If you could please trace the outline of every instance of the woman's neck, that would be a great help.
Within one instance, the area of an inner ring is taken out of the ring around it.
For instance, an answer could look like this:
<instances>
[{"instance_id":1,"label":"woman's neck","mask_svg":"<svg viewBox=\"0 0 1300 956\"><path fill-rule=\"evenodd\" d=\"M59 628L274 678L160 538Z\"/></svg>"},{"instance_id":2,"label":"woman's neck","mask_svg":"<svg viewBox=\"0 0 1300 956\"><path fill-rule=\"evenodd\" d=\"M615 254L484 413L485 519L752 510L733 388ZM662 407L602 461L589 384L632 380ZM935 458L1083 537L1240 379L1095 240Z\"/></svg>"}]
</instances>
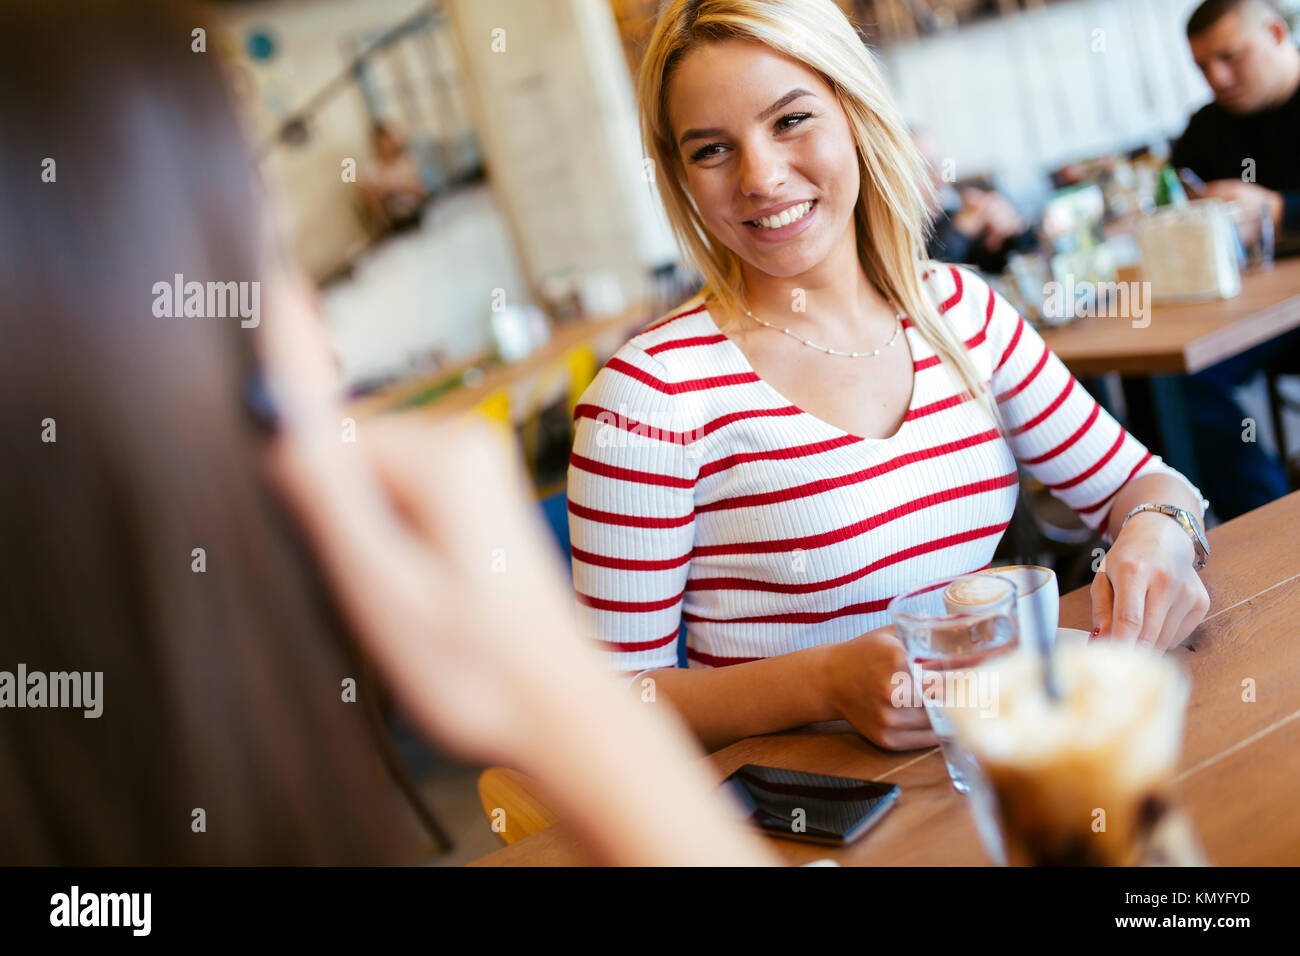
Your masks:
<instances>
[{"instance_id":1,"label":"woman's neck","mask_svg":"<svg viewBox=\"0 0 1300 956\"><path fill-rule=\"evenodd\" d=\"M850 341L860 338L876 324L893 323L894 309L868 279L858 258L855 244L842 244L813 269L794 277L774 277L743 263L744 305L756 316L767 322L796 330L808 337ZM740 319L742 326L750 321L743 315Z\"/></svg>"}]
</instances>

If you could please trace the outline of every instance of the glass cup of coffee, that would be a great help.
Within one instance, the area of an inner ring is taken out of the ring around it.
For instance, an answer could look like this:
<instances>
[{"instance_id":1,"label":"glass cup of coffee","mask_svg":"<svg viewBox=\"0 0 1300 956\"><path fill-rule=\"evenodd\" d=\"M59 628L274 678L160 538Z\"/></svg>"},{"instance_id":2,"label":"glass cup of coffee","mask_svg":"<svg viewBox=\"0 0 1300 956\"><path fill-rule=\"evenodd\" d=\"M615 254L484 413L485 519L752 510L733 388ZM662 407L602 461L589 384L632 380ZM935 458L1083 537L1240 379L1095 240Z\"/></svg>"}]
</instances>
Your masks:
<instances>
[{"instance_id":1,"label":"glass cup of coffee","mask_svg":"<svg viewBox=\"0 0 1300 956\"><path fill-rule=\"evenodd\" d=\"M910 672L905 677L913 703L919 696L938 738L953 788L967 793L967 762L952 742L951 715L956 709L978 711L997 704L996 673L987 670L977 676L976 666L1017 649L1016 585L1008 579L992 574L970 574L933 582L894 598L888 607L893 625L905 648Z\"/></svg>"},{"instance_id":2,"label":"glass cup of coffee","mask_svg":"<svg viewBox=\"0 0 1300 956\"><path fill-rule=\"evenodd\" d=\"M1174 660L1143 647L1097 642L1064 646L1053 655L1060 698L1049 699L1038 663L1025 655L1007 661L998 670L999 704L993 713L954 711L950 719L956 739L971 759L971 782L981 798L972 802L978 829L998 833L1002 860L1013 865L1131 865L1155 860L1180 862L1196 856L1196 848L1170 849L1161 833L1181 832L1170 821L1171 794L1180 752L1190 682Z\"/></svg>"},{"instance_id":3,"label":"glass cup of coffee","mask_svg":"<svg viewBox=\"0 0 1300 956\"><path fill-rule=\"evenodd\" d=\"M1011 565L988 569L976 574L991 574L1011 580L1017 588L1017 617L1020 645L1037 650L1051 646L1055 640L1059 619L1060 594L1055 573L1051 568L1029 565Z\"/></svg>"}]
</instances>

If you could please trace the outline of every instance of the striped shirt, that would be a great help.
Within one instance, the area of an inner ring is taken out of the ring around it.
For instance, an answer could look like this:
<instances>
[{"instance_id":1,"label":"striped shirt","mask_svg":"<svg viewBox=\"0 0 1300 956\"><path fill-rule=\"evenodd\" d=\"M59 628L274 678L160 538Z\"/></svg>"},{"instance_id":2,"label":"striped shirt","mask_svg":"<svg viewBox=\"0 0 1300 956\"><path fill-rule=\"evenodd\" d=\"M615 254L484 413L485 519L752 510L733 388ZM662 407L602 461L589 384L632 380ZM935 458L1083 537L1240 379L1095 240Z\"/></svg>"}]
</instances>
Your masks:
<instances>
[{"instance_id":1,"label":"striped shirt","mask_svg":"<svg viewBox=\"0 0 1300 956\"><path fill-rule=\"evenodd\" d=\"M1018 462L1095 529L1104 529L1115 493L1133 477L1160 471L1176 475L1122 427L1082 388L1029 324L977 274L959 267L933 266L922 275L923 284L964 344L999 405L1006 440L908 320L903 323L915 370L911 404L897 433L881 440L851 435L801 410L757 375L740 349L720 330L699 297L628 341L601 370L575 410L576 437L567 480L575 591L583 614L606 649L613 669L625 673L675 666L679 626L686 622L690 666L725 666L849 639L888 623L886 608L893 596L931 580L985 568L1010 521L1018 494Z\"/></svg>"}]
</instances>

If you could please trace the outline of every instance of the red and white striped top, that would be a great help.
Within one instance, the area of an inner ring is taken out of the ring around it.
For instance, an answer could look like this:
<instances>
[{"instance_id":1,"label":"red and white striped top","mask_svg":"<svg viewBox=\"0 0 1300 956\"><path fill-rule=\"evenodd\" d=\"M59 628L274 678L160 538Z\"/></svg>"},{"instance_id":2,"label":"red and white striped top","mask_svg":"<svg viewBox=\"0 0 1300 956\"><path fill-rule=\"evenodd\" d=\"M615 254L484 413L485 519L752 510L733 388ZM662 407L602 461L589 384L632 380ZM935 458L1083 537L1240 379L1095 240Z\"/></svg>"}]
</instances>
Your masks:
<instances>
[{"instance_id":1,"label":"red and white striped top","mask_svg":"<svg viewBox=\"0 0 1300 956\"><path fill-rule=\"evenodd\" d=\"M686 621L691 666L724 666L852 638L887 623L886 605L894 596L925 581L985 568L1009 523L1017 498L1017 460L1094 528L1104 527L1113 495L1131 478L1159 470L1177 475L1127 432L1081 387L1028 323L980 277L965 269L940 265L926 270L922 280L996 396L1010 444L1002 439L984 411L962 396L959 381L907 321L903 322L915 369L912 403L897 434L881 440L853 436L799 409L760 378L697 298L627 342L601 370L576 409L576 439L567 480L575 589L582 612L610 654L613 669L626 673L675 666L679 625Z\"/></svg>"}]
</instances>

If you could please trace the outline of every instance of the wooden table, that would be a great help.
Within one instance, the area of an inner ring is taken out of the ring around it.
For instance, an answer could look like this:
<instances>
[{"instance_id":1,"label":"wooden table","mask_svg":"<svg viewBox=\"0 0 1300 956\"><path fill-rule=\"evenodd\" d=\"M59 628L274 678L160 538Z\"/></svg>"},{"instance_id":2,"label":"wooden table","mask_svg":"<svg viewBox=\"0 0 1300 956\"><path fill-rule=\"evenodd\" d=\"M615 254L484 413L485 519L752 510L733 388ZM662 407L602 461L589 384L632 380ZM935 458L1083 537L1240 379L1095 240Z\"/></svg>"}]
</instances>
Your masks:
<instances>
[{"instance_id":1,"label":"wooden table","mask_svg":"<svg viewBox=\"0 0 1300 956\"><path fill-rule=\"evenodd\" d=\"M476 384L457 387L430 401L422 401L422 394L436 388L447 378L481 362L470 362L424 376L407 379L355 400L349 406L351 412L359 417L409 409L442 417L454 417L465 413L494 393L504 392L512 396L510 416L516 425L536 412L538 408L554 398L557 388L568 389L568 381L561 375L552 375L553 381L538 388L540 378L545 378L572 348L586 346L591 349L598 367L637 330L657 317L651 304L642 302L614 316L588 320L579 319L554 328L550 340L523 359L491 365Z\"/></svg>"},{"instance_id":2,"label":"wooden table","mask_svg":"<svg viewBox=\"0 0 1300 956\"><path fill-rule=\"evenodd\" d=\"M1184 409L1178 376L1198 372L1300 327L1300 257L1278 261L1270 272L1243 276L1241 292L1236 297L1195 304L1151 308L1146 327L1134 328L1131 318L1085 317L1061 329L1044 330L1043 339L1076 377L1087 379L1115 373L1128 377L1124 383L1130 429L1194 482L1198 480L1191 442L1191 426Z\"/></svg>"},{"instance_id":3,"label":"wooden table","mask_svg":"<svg viewBox=\"0 0 1300 956\"><path fill-rule=\"evenodd\" d=\"M1203 575L1212 599L1210 613L1185 646L1174 653L1190 671L1193 681L1179 780L1179 794L1211 862L1220 865L1300 865L1300 679L1300 551L1291 535L1300 524L1300 491L1212 530L1209 534L1213 555ZM987 865L963 797L952 790L939 750L894 754L877 749L845 724L836 723L741 740L709 757L719 780L745 763L896 782L902 789L898 805L860 842L841 851L783 840L771 841L787 861L797 864L830 856L845 865ZM582 862L580 847L561 825L540 832L477 861L474 865L574 865ZM1088 591L1079 589L1062 598L1060 620L1063 627L1090 628ZM1255 702L1243 702L1243 681L1255 684Z\"/></svg>"},{"instance_id":4,"label":"wooden table","mask_svg":"<svg viewBox=\"0 0 1300 956\"><path fill-rule=\"evenodd\" d=\"M1044 330L1043 339L1077 377L1098 376L1113 372L1129 375L1178 374L1195 373L1300 326L1300 257L1277 262L1271 272L1243 276L1241 292L1235 297L1188 305L1158 306L1150 310L1148 326L1134 329L1131 318L1085 317L1063 328Z\"/></svg>"}]
</instances>

